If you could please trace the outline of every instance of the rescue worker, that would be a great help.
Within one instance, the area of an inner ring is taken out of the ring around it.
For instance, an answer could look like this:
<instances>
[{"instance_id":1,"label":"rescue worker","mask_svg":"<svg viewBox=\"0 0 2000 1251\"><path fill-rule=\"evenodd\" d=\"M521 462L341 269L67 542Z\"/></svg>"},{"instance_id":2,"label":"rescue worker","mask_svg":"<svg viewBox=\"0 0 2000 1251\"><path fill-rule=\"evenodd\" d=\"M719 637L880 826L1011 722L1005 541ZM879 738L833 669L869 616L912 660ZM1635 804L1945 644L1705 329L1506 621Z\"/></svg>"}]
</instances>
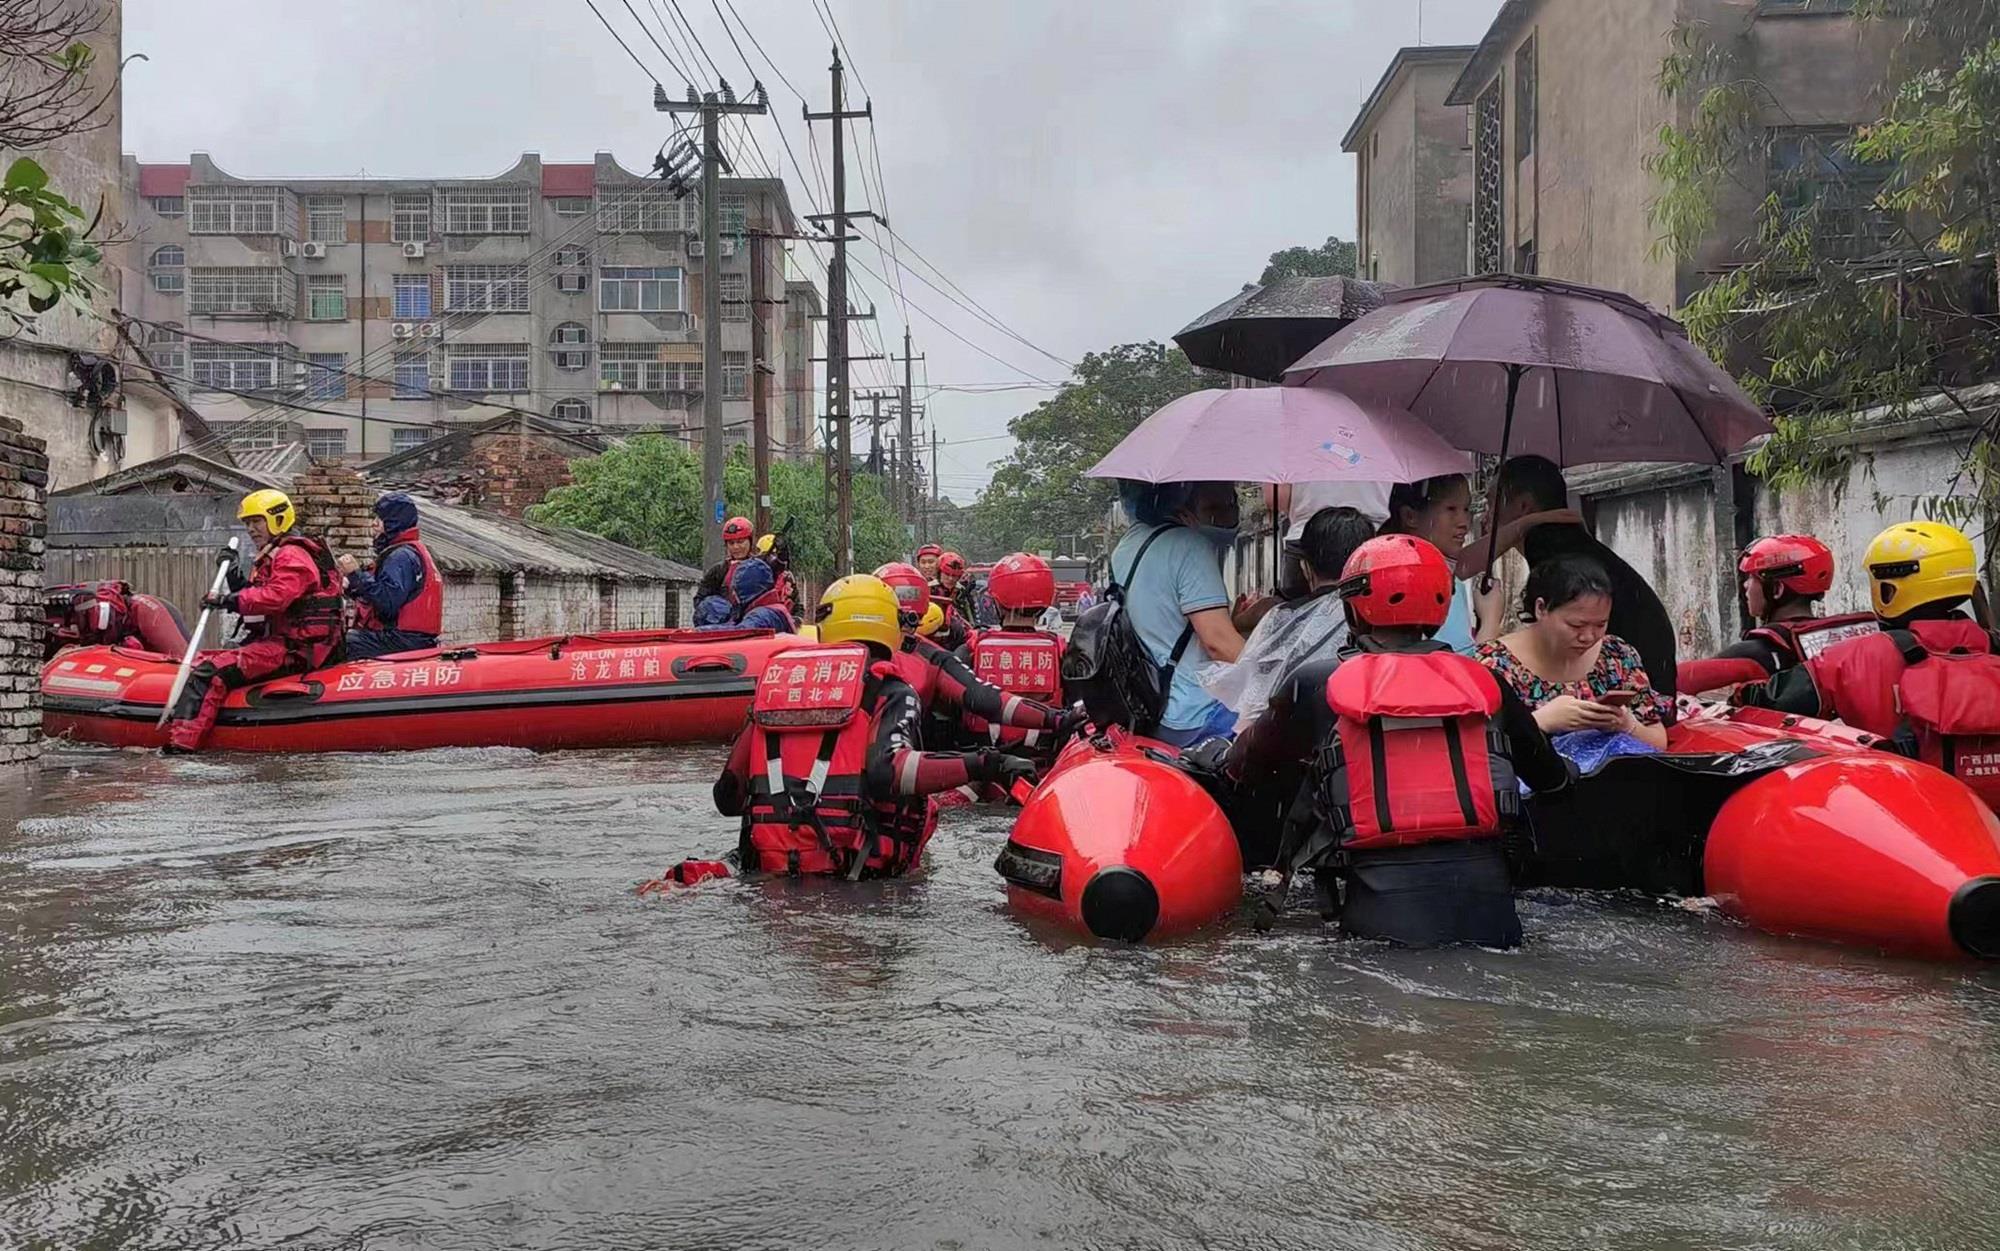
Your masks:
<instances>
[{"instance_id":1,"label":"rescue worker","mask_svg":"<svg viewBox=\"0 0 2000 1251\"><path fill-rule=\"evenodd\" d=\"M1042 627L1039 618L1054 605L1055 577L1047 562L1032 554L1016 552L997 562L988 577L988 592L1002 612L998 628L975 631L957 653L977 678L1011 695L1022 696L1056 708L1065 707L1061 681L1062 637ZM1057 736L1038 731L1010 729L967 711L963 719L964 730L975 738L1028 755L1045 765L1053 761Z\"/></svg>"},{"instance_id":2,"label":"rescue worker","mask_svg":"<svg viewBox=\"0 0 2000 1251\"><path fill-rule=\"evenodd\" d=\"M767 533L757 539L754 550L757 557L770 566L779 584L785 591L785 603L794 622L804 619L801 592L791 573L791 548L788 539L781 533Z\"/></svg>"},{"instance_id":3,"label":"rescue worker","mask_svg":"<svg viewBox=\"0 0 2000 1251\"><path fill-rule=\"evenodd\" d=\"M1438 548L1412 535L1385 535L1362 544L1345 564L1338 587L1356 647L1336 658L1303 663L1279 689L1266 712L1244 729L1229 754L1229 771L1249 785L1299 778L1279 853L1286 882L1301 867L1315 870L1326 911L1337 912L1343 933L1416 946L1463 943L1495 947L1519 946L1522 934L1500 839L1520 805L1516 776L1541 793L1565 788L1574 775L1521 700L1479 663L1432 639L1450 610L1454 572ZM1334 873L1344 878L1343 898L1335 905L1330 887Z\"/></svg>"},{"instance_id":4,"label":"rescue worker","mask_svg":"<svg viewBox=\"0 0 2000 1251\"><path fill-rule=\"evenodd\" d=\"M1815 615L1816 606L1832 585L1835 563L1833 552L1818 538L1808 535L1778 535L1758 539L1745 549L1738 564L1745 607L1755 624L1740 640L1713 657L1680 663L1678 685L1683 693L1694 694L1748 682L1759 682L1822 651L1831 644L1878 629L1873 613L1856 613L1825 617Z\"/></svg>"},{"instance_id":5,"label":"rescue worker","mask_svg":"<svg viewBox=\"0 0 2000 1251\"><path fill-rule=\"evenodd\" d=\"M188 644L187 629L174 606L157 597L132 591L127 583L115 580L50 588L45 601L46 632L43 659L48 660L66 647L96 645L114 646L178 658L184 654Z\"/></svg>"},{"instance_id":6,"label":"rescue worker","mask_svg":"<svg viewBox=\"0 0 2000 1251\"><path fill-rule=\"evenodd\" d=\"M726 595L729 587L729 570L731 565L752 555L753 526L747 518L739 516L727 519L723 527L725 554L724 559L709 567L704 573L695 593L697 601L712 595Z\"/></svg>"},{"instance_id":7,"label":"rescue worker","mask_svg":"<svg viewBox=\"0 0 2000 1251\"><path fill-rule=\"evenodd\" d=\"M372 571L362 569L355 557L343 552L335 561L345 578L344 590L355 609L354 628L347 633L345 653L348 659L362 659L390 653L436 648L441 634L444 585L430 554L420 538L418 507L409 495L395 491L379 497L373 508L373 545L376 557Z\"/></svg>"},{"instance_id":8,"label":"rescue worker","mask_svg":"<svg viewBox=\"0 0 2000 1251\"><path fill-rule=\"evenodd\" d=\"M1011 694L979 678L953 651L942 646L936 637L925 637L918 631L933 603L920 571L898 561L880 567L874 575L888 585L899 602L904 638L896 659L904 678L918 693L925 709L954 724L967 714L1016 729L1041 731L1053 736L1067 725L1064 712L1016 694Z\"/></svg>"},{"instance_id":9,"label":"rescue worker","mask_svg":"<svg viewBox=\"0 0 2000 1251\"><path fill-rule=\"evenodd\" d=\"M232 590L204 597L204 606L221 608L242 617L250 638L239 647L201 653L175 709L165 753L195 752L217 718L229 691L306 671L325 665L341 648L345 616L339 573L331 555L321 541L295 532L296 509L284 493L266 488L245 496L238 511L257 551L249 580L231 577Z\"/></svg>"},{"instance_id":10,"label":"rescue worker","mask_svg":"<svg viewBox=\"0 0 2000 1251\"><path fill-rule=\"evenodd\" d=\"M1739 687L1732 702L1822 718L1835 717L1854 728L1895 742L1898 749L1961 777L1993 807L2000 810L2000 660L1995 635L1962 611L1976 588L1978 561L1969 538L1956 528L1939 522L1915 521L1888 527L1872 541L1863 557L1880 631L1839 642L1760 683Z\"/></svg>"},{"instance_id":11,"label":"rescue worker","mask_svg":"<svg viewBox=\"0 0 2000 1251\"><path fill-rule=\"evenodd\" d=\"M923 576L927 585L937 582L939 563L945 549L937 544L927 543L918 548L912 562Z\"/></svg>"},{"instance_id":12,"label":"rescue worker","mask_svg":"<svg viewBox=\"0 0 2000 1251\"><path fill-rule=\"evenodd\" d=\"M731 573L730 597L735 609L734 624L742 628L767 629L783 633L793 632L796 624L787 605L790 590L789 583L782 585L769 565L761 559L746 559L736 563Z\"/></svg>"},{"instance_id":13,"label":"rescue worker","mask_svg":"<svg viewBox=\"0 0 2000 1251\"><path fill-rule=\"evenodd\" d=\"M750 717L712 791L718 812L742 818L736 862L686 861L640 891L727 874L734 868L747 874L828 875L849 878L897 876L916 866L937 822L937 805L927 797L978 781L1004 785L1033 776L1032 763L995 751L945 753L920 751L921 702L894 663L904 641L898 601L886 583L868 574L839 579L826 590L815 615L820 640L773 656L759 682Z\"/></svg>"},{"instance_id":14,"label":"rescue worker","mask_svg":"<svg viewBox=\"0 0 2000 1251\"><path fill-rule=\"evenodd\" d=\"M927 587L930 602L941 607L946 621L935 638L940 646L955 652L969 637L973 618L961 603L962 581L966 567L963 557L954 552L940 552L936 565L936 571L929 579Z\"/></svg>"}]
</instances>

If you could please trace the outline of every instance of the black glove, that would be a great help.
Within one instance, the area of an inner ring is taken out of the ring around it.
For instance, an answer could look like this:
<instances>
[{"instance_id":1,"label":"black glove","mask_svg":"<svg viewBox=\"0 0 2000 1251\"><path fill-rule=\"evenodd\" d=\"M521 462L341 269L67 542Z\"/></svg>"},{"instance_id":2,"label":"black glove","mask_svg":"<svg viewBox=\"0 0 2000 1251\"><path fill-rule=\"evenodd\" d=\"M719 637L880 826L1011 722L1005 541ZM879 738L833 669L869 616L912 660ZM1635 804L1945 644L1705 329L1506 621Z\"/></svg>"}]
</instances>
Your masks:
<instances>
[{"instance_id":1,"label":"black glove","mask_svg":"<svg viewBox=\"0 0 2000 1251\"><path fill-rule=\"evenodd\" d=\"M202 603L204 607L213 608L220 608L232 613L239 613L239 598L237 593L233 591L228 593L218 594L212 592L204 596Z\"/></svg>"},{"instance_id":2,"label":"black glove","mask_svg":"<svg viewBox=\"0 0 2000 1251\"><path fill-rule=\"evenodd\" d=\"M1083 705L1079 703L1061 710L1056 732L1059 737L1067 737L1081 732L1090 725L1090 718Z\"/></svg>"},{"instance_id":3,"label":"black glove","mask_svg":"<svg viewBox=\"0 0 2000 1251\"><path fill-rule=\"evenodd\" d=\"M1016 780L1035 781L1036 767L1032 761L995 750L986 750L969 754L968 769L974 780L996 784L1009 789Z\"/></svg>"},{"instance_id":4,"label":"black glove","mask_svg":"<svg viewBox=\"0 0 2000 1251\"><path fill-rule=\"evenodd\" d=\"M239 555L236 550L225 545L216 552L218 562L226 561L225 578L227 586L232 590L240 590L247 585L247 580L241 570Z\"/></svg>"}]
</instances>

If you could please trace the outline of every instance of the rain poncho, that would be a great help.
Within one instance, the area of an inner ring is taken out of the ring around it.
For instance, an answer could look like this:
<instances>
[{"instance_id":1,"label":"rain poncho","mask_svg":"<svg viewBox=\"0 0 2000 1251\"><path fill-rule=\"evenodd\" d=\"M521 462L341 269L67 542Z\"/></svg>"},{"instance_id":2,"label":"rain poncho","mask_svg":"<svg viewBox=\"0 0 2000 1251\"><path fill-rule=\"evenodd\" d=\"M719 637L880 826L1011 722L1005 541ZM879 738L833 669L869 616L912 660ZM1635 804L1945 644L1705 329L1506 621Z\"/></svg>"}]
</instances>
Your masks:
<instances>
[{"instance_id":1,"label":"rain poncho","mask_svg":"<svg viewBox=\"0 0 2000 1251\"><path fill-rule=\"evenodd\" d=\"M1207 665L1198 677L1210 696L1235 711L1238 724L1244 724L1261 714L1284 677L1297 665L1310 658L1332 656L1347 645L1350 638L1342 600L1330 588L1307 599L1273 609L1256 626L1235 663Z\"/></svg>"}]
</instances>

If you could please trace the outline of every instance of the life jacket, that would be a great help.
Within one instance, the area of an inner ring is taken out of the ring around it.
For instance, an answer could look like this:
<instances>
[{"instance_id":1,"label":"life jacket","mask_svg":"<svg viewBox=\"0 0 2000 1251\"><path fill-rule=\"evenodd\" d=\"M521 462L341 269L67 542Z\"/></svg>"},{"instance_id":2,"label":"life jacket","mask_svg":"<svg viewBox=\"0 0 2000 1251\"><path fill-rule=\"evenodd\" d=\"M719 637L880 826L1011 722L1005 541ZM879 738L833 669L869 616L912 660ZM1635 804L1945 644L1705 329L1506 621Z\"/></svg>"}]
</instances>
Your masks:
<instances>
[{"instance_id":1,"label":"life jacket","mask_svg":"<svg viewBox=\"0 0 2000 1251\"><path fill-rule=\"evenodd\" d=\"M1900 750L1961 779L2000 813L2000 660L1992 634L1970 620L1950 619L1911 622L1908 628L1888 630L1843 644L1809 663L1824 708L1852 727L1894 741Z\"/></svg>"},{"instance_id":2,"label":"life jacket","mask_svg":"<svg viewBox=\"0 0 2000 1251\"><path fill-rule=\"evenodd\" d=\"M758 685L751 712L749 798L744 811L740 853L745 870L798 875L888 876L902 873L917 861L930 832L928 803L872 802L864 793L864 778L875 735L882 680L897 674L893 663L872 662L863 644L791 648L771 658Z\"/></svg>"},{"instance_id":3,"label":"life jacket","mask_svg":"<svg viewBox=\"0 0 2000 1251\"><path fill-rule=\"evenodd\" d=\"M327 547L319 540L306 535L286 534L259 554L253 570L252 583L268 579L277 553L283 548L296 548L311 560L320 579L315 587L289 604L276 618L263 620L266 635L285 644L288 649L310 651L324 647L329 651L345 637L346 601L342 593L343 580Z\"/></svg>"},{"instance_id":4,"label":"life jacket","mask_svg":"<svg viewBox=\"0 0 2000 1251\"><path fill-rule=\"evenodd\" d=\"M1405 652L1365 651L1342 660L1327 681L1325 697L1336 724L1312 761L1318 812L1326 838L1292 863L1297 868L1334 849L1353 851L1497 837L1520 811L1519 789L1497 715L1503 701L1496 679L1484 666L1439 644L1432 650Z\"/></svg>"},{"instance_id":5,"label":"life jacket","mask_svg":"<svg viewBox=\"0 0 2000 1251\"><path fill-rule=\"evenodd\" d=\"M1799 618L1765 623L1746 632L1745 637L1766 642L1778 653L1781 670L1811 659L1837 643L1878 632L1880 622L1873 613L1859 612L1826 617Z\"/></svg>"},{"instance_id":6,"label":"life jacket","mask_svg":"<svg viewBox=\"0 0 2000 1251\"><path fill-rule=\"evenodd\" d=\"M392 619L383 620L369 601L359 600L356 605L356 626L371 630L390 629L434 636L442 633L443 584L427 547L422 543L417 527L410 527L395 534L381 550L377 562L378 570L391 551L398 547L407 546L413 549L421 563L421 575L415 594L400 608Z\"/></svg>"},{"instance_id":7,"label":"life jacket","mask_svg":"<svg viewBox=\"0 0 2000 1251\"><path fill-rule=\"evenodd\" d=\"M1012 696L1021 697L1058 707L1063 705L1061 670L1064 646L1060 636L1036 629L999 629L974 632L967 645L974 676ZM1054 735L1047 731L1026 730L990 722L968 712L963 717L964 727L973 734L985 736L992 744L1033 749L1053 748Z\"/></svg>"}]
</instances>

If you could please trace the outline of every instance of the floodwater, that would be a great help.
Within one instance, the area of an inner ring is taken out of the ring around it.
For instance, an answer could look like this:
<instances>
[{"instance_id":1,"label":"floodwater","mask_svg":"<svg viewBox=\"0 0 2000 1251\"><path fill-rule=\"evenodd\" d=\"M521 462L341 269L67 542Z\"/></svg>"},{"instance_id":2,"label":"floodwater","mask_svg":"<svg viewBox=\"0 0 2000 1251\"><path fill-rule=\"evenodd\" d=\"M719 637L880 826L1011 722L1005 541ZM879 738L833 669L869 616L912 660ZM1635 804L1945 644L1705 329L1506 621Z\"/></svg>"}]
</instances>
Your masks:
<instances>
[{"instance_id":1,"label":"floodwater","mask_svg":"<svg viewBox=\"0 0 2000 1251\"><path fill-rule=\"evenodd\" d=\"M1527 902L1525 951L1408 953L1336 940L1301 908L1269 936L1241 924L1157 949L1103 948L1029 930L1008 912L991 863L1007 828L1003 811L953 814L920 876L890 885L708 884L660 901L635 898L633 884L683 855L728 847L734 830L707 805L716 749L547 755L491 750L277 759L56 751L32 785L0 796L0 1248L181 1248L1992 1248L2000 1238L2000 973L1914 964L1747 933L1713 914L1639 901L1553 895Z\"/></svg>"}]
</instances>

